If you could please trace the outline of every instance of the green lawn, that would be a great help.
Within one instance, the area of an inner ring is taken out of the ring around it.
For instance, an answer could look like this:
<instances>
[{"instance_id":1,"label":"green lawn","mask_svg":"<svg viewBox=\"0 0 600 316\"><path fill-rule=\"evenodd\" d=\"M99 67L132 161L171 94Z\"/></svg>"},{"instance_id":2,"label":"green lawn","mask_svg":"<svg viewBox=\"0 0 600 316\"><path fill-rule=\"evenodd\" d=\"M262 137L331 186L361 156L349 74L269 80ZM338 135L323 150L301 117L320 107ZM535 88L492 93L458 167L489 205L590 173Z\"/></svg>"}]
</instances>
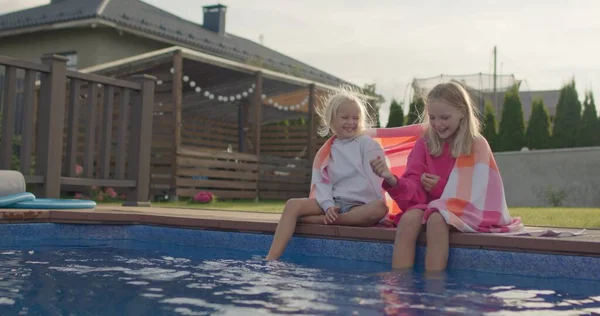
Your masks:
<instances>
[{"instance_id":1,"label":"green lawn","mask_svg":"<svg viewBox=\"0 0 600 316\"><path fill-rule=\"evenodd\" d=\"M579 228L600 229L600 208L511 208L510 211L512 216L520 216L525 224L530 226L570 227Z\"/></svg>"},{"instance_id":2,"label":"green lawn","mask_svg":"<svg viewBox=\"0 0 600 316\"><path fill-rule=\"evenodd\" d=\"M188 208L211 209L219 210L234 211L266 212L267 213L281 213L286 201L262 201L258 203L251 201L229 201L227 202L218 202L210 204L193 204L186 202L152 202L152 206L159 207Z\"/></svg>"},{"instance_id":3,"label":"green lawn","mask_svg":"<svg viewBox=\"0 0 600 316\"><path fill-rule=\"evenodd\" d=\"M510 212L512 216L518 216L522 217L524 224L530 226L568 227L577 228L591 228L600 229L600 208L511 208ZM259 204L252 201L233 201L229 202L218 202L211 204L192 204L185 202L153 202L152 206L159 207L190 208L210 209L230 211L244 211L257 212L280 213L282 210L285 202L281 201L261 201Z\"/></svg>"}]
</instances>

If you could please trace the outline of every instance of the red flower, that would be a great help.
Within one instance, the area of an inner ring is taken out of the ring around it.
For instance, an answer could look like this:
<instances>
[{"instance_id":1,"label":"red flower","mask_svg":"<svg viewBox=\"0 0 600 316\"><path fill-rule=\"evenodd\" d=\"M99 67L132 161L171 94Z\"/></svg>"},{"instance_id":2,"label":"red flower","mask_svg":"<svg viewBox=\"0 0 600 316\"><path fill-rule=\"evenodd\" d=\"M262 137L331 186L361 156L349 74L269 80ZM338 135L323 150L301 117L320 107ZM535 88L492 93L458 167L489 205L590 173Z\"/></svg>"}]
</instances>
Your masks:
<instances>
[{"instance_id":1,"label":"red flower","mask_svg":"<svg viewBox=\"0 0 600 316\"><path fill-rule=\"evenodd\" d=\"M109 197L113 198L116 198L118 195L114 190L113 188L107 188L106 190L105 188L105 192Z\"/></svg>"},{"instance_id":2,"label":"red flower","mask_svg":"<svg viewBox=\"0 0 600 316\"><path fill-rule=\"evenodd\" d=\"M83 167L81 165L77 164L76 163L75 170L76 176L80 176L83 172Z\"/></svg>"},{"instance_id":3,"label":"red flower","mask_svg":"<svg viewBox=\"0 0 600 316\"><path fill-rule=\"evenodd\" d=\"M212 201L213 200L213 196L212 193L204 191L200 191L194 195L193 200L194 202L203 203L208 203Z\"/></svg>"}]
</instances>

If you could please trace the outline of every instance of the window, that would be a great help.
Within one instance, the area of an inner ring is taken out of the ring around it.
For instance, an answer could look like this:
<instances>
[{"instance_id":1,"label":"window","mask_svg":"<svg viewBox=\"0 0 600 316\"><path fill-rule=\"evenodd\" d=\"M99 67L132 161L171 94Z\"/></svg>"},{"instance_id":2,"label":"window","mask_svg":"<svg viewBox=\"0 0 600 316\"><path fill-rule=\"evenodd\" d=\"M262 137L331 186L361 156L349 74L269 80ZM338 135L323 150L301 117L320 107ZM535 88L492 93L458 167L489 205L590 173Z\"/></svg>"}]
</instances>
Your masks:
<instances>
[{"instance_id":1,"label":"window","mask_svg":"<svg viewBox=\"0 0 600 316\"><path fill-rule=\"evenodd\" d=\"M75 51L72 51L68 52L56 53L56 54L67 58L67 69L71 70L75 70L77 69L78 59L77 53Z\"/></svg>"}]
</instances>

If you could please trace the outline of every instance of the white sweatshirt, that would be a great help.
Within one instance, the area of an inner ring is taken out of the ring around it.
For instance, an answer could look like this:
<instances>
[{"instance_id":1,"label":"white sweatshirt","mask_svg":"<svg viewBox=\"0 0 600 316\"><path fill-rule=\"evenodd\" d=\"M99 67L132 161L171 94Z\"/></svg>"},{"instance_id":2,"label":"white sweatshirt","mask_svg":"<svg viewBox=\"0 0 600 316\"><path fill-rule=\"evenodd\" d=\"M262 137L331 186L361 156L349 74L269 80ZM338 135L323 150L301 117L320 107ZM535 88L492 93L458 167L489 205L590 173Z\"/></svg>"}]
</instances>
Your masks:
<instances>
[{"instance_id":1,"label":"white sweatshirt","mask_svg":"<svg viewBox=\"0 0 600 316\"><path fill-rule=\"evenodd\" d=\"M361 204L365 204L377 199L383 200L383 190L381 186L383 179L375 175L372 171L370 165L370 161L378 156L384 159L384 152L380 145L367 135L361 135L353 139L342 139L336 138L331 146L330 159L326 167L331 183L326 183L313 179L315 186L315 196L318 203L325 212L329 207L334 206L334 200L343 200L349 202L356 202Z\"/></svg>"}]
</instances>

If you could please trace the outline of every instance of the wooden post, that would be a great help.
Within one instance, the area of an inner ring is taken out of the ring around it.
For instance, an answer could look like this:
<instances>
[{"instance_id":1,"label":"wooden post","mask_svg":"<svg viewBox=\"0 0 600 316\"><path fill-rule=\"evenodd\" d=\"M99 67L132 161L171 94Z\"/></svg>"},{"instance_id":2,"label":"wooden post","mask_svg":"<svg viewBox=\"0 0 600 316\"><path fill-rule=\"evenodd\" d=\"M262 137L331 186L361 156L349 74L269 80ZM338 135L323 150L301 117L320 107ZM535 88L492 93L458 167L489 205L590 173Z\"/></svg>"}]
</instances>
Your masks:
<instances>
[{"instance_id":1,"label":"wooden post","mask_svg":"<svg viewBox=\"0 0 600 316\"><path fill-rule=\"evenodd\" d=\"M245 151L245 112L247 112L243 109L246 107L246 102L243 101L238 103L238 152L240 153L244 153Z\"/></svg>"},{"instance_id":2,"label":"wooden post","mask_svg":"<svg viewBox=\"0 0 600 316\"><path fill-rule=\"evenodd\" d=\"M255 196L255 201L258 202L260 195L260 178L261 180L260 159L261 149L260 144L261 136L262 106L262 72L258 71L256 74L254 94L253 102L254 104L254 138L255 154L257 157L257 176Z\"/></svg>"},{"instance_id":3,"label":"wooden post","mask_svg":"<svg viewBox=\"0 0 600 316\"><path fill-rule=\"evenodd\" d=\"M35 102L36 88L35 83L36 75L33 70L26 70L24 88L24 98L23 105L24 103L23 117L22 121L23 125L22 138L20 155L20 169L22 174L26 176L31 175L31 157L33 149L33 138L35 126Z\"/></svg>"},{"instance_id":4,"label":"wooden post","mask_svg":"<svg viewBox=\"0 0 600 316\"><path fill-rule=\"evenodd\" d=\"M177 156L178 150L181 145L181 126L182 92L183 88L182 84L183 76L183 61L182 52L179 50L174 53L173 58L172 90L172 98L173 134L172 155L170 188L171 192L170 196L172 200L177 200L177 171L178 173Z\"/></svg>"},{"instance_id":5,"label":"wooden post","mask_svg":"<svg viewBox=\"0 0 600 316\"><path fill-rule=\"evenodd\" d=\"M150 167L151 155L153 115L155 82L156 78L145 75L137 75L132 78L141 84L142 88L132 105L130 119L131 124L130 128L129 149L128 174L136 183L136 187L130 191L127 197L127 201L123 203L123 206L150 206L149 198L150 180Z\"/></svg>"},{"instance_id":6,"label":"wooden post","mask_svg":"<svg viewBox=\"0 0 600 316\"><path fill-rule=\"evenodd\" d=\"M244 146L244 151L245 153L250 152L249 147L248 149L247 142L249 141L248 137L248 133L245 132L248 130L249 125L249 121L250 115L249 110L251 101L245 101L243 107L243 113L244 121L243 119L244 139L243 138Z\"/></svg>"},{"instance_id":7,"label":"wooden post","mask_svg":"<svg viewBox=\"0 0 600 316\"><path fill-rule=\"evenodd\" d=\"M121 180L125 180L126 152L126 144L127 140L126 138L129 119L130 99L130 90L123 87L122 92L120 105L119 112L118 133L117 142L117 148L115 156L115 179Z\"/></svg>"},{"instance_id":8,"label":"wooden post","mask_svg":"<svg viewBox=\"0 0 600 316\"><path fill-rule=\"evenodd\" d=\"M60 192L62 161L63 135L66 94L66 64L67 58L60 56L51 54L42 56L42 62L50 67L50 73L42 73L41 80L41 90L40 105L38 109L38 119L39 127L37 137L36 160L36 175L43 175L44 181L37 195L42 198L60 198Z\"/></svg>"},{"instance_id":9,"label":"wooden post","mask_svg":"<svg viewBox=\"0 0 600 316\"><path fill-rule=\"evenodd\" d=\"M76 177L76 165L78 144L79 124L80 117L79 112L80 84L77 79L71 79L70 86L70 91L68 115L68 123L67 146L66 161L65 166L67 177Z\"/></svg>"},{"instance_id":10,"label":"wooden post","mask_svg":"<svg viewBox=\"0 0 600 316\"><path fill-rule=\"evenodd\" d=\"M88 85L86 118L85 125L84 148L84 156L83 175L87 178L93 178L94 174L94 167L96 130L97 110L96 112L97 90L97 85L89 81Z\"/></svg>"},{"instance_id":11,"label":"wooden post","mask_svg":"<svg viewBox=\"0 0 600 316\"><path fill-rule=\"evenodd\" d=\"M254 151L257 156L260 156L261 120L262 122L262 97L261 99L262 91L262 72L258 71L256 74L255 84L255 88L253 101L254 109L254 127L253 125L254 133L254 147L255 145Z\"/></svg>"},{"instance_id":12,"label":"wooden post","mask_svg":"<svg viewBox=\"0 0 600 316\"><path fill-rule=\"evenodd\" d=\"M104 179L109 179L110 173L111 152L112 138L113 113L114 103L114 86L105 85L104 93L103 121L101 130L100 167L100 176Z\"/></svg>"},{"instance_id":13,"label":"wooden post","mask_svg":"<svg viewBox=\"0 0 600 316\"><path fill-rule=\"evenodd\" d=\"M12 151L13 146L12 142L13 140L15 119L16 99L16 88L17 76L16 78L17 71L16 67L8 66L6 69L6 80L4 84L4 97L2 109L2 129L1 133L2 137L0 148L0 169L11 169L13 150Z\"/></svg>"},{"instance_id":14,"label":"wooden post","mask_svg":"<svg viewBox=\"0 0 600 316\"><path fill-rule=\"evenodd\" d=\"M93 147L94 154L93 154L96 164L93 169L97 178L100 179L102 178L102 166L101 151L97 148L101 148L102 138L102 129L104 112L103 111L103 104L105 97L103 90L104 85L98 84L97 94L98 98L95 104L96 110L96 120L92 122L95 127L95 139ZM92 84L92 82L89 83Z\"/></svg>"},{"instance_id":15,"label":"wooden post","mask_svg":"<svg viewBox=\"0 0 600 316\"><path fill-rule=\"evenodd\" d=\"M307 130L308 139L307 148L307 159L309 164L311 164L313 160L316 153L316 124L315 109L316 103L315 96L316 98L315 91L315 84L310 84L309 87L308 113Z\"/></svg>"}]
</instances>

